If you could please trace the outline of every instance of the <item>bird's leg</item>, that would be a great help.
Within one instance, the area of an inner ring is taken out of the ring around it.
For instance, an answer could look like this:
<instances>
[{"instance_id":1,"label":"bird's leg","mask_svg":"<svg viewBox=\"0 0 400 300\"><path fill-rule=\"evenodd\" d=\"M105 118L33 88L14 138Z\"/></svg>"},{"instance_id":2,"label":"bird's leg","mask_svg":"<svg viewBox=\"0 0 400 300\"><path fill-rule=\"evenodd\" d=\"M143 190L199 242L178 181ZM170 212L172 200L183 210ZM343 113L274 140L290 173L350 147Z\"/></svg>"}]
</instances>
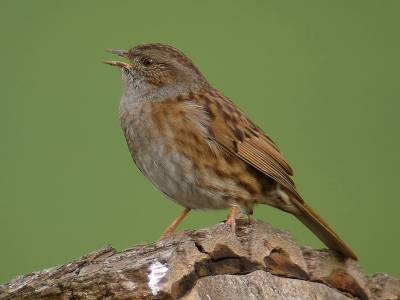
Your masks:
<instances>
[{"instance_id":1,"label":"bird's leg","mask_svg":"<svg viewBox=\"0 0 400 300\"><path fill-rule=\"evenodd\" d=\"M160 237L158 241L171 236L172 235L174 231L187 214L189 213L191 209L189 208L185 208L181 214L170 224L164 232L162 236Z\"/></svg>"},{"instance_id":2,"label":"bird's leg","mask_svg":"<svg viewBox=\"0 0 400 300\"><path fill-rule=\"evenodd\" d=\"M227 217L226 224L230 226L233 232L235 232L236 226L237 208L237 206L233 206L230 211Z\"/></svg>"}]
</instances>

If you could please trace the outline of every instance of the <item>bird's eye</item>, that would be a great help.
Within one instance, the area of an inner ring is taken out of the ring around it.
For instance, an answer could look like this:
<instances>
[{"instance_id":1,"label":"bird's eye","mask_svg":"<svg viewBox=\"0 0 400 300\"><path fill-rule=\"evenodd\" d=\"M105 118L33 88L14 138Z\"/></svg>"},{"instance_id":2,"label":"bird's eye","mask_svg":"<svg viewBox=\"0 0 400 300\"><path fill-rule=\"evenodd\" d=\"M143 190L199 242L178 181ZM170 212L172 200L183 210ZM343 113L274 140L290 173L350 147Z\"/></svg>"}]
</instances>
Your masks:
<instances>
[{"instance_id":1,"label":"bird's eye","mask_svg":"<svg viewBox=\"0 0 400 300\"><path fill-rule=\"evenodd\" d=\"M144 66L148 67L154 64L154 60L150 58L145 58L143 61Z\"/></svg>"}]
</instances>

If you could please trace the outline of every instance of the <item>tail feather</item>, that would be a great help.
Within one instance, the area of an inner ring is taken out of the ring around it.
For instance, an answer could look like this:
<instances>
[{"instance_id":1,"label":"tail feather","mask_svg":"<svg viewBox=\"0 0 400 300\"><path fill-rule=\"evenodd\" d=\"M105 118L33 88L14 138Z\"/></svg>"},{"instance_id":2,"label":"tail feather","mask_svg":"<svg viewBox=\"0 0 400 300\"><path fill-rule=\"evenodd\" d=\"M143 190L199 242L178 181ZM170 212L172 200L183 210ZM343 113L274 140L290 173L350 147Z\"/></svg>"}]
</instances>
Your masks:
<instances>
[{"instance_id":1,"label":"tail feather","mask_svg":"<svg viewBox=\"0 0 400 300\"><path fill-rule=\"evenodd\" d=\"M357 261L358 259L355 253L351 249L329 225L308 205L305 203L301 203L297 200L290 197L293 202L301 212L294 214L306 227L310 230L328 247L333 250L337 251L347 258L350 258Z\"/></svg>"}]
</instances>

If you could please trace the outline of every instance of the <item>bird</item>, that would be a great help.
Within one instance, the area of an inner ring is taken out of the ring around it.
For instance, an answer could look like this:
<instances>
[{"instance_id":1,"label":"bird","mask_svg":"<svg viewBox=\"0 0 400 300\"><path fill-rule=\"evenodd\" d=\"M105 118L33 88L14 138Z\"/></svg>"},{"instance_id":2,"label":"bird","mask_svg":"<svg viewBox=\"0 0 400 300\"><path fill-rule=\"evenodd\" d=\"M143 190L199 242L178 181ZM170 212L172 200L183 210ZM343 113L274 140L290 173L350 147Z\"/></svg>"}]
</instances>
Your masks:
<instances>
[{"instance_id":1,"label":"bird","mask_svg":"<svg viewBox=\"0 0 400 300\"><path fill-rule=\"evenodd\" d=\"M105 50L128 61L103 61L109 65L119 67L122 75L123 93L119 108L119 119L132 159L143 174L161 193L184 208L182 212L164 232L160 239L170 237L178 225L191 210L215 210L230 209L226 222L235 231L236 218L242 215L252 216L255 204L266 204L293 215L320 239L327 247L340 253L345 258L358 259L355 253L337 233L302 199L292 179L293 171L274 142L237 106L226 96L210 84L192 60L180 50L167 44L158 43L138 44L128 50Z\"/></svg>"}]
</instances>

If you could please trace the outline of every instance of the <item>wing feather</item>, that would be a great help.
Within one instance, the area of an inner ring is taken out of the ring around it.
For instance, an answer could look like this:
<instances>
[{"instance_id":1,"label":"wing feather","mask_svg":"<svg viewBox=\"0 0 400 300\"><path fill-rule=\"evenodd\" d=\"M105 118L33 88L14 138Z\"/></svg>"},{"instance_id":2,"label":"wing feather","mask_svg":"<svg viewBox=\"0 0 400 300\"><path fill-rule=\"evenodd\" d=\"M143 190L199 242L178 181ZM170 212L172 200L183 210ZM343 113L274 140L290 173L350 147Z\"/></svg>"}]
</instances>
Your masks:
<instances>
[{"instance_id":1,"label":"wing feather","mask_svg":"<svg viewBox=\"0 0 400 300\"><path fill-rule=\"evenodd\" d=\"M215 92L215 94L204 95L196 98L206 109L209 112L210 118L209 126L212 133L212 138L224 148L240 158L266 175L270 177L288 189L299 200L303 202L290 176L293 175L293 171L277 147L269 137L257 126L237 107L227 98L221 92ZM211 98L219 101L223 101L223 104L215 105L215 100L211 102Z\"/></svg>"}]
</instances>

